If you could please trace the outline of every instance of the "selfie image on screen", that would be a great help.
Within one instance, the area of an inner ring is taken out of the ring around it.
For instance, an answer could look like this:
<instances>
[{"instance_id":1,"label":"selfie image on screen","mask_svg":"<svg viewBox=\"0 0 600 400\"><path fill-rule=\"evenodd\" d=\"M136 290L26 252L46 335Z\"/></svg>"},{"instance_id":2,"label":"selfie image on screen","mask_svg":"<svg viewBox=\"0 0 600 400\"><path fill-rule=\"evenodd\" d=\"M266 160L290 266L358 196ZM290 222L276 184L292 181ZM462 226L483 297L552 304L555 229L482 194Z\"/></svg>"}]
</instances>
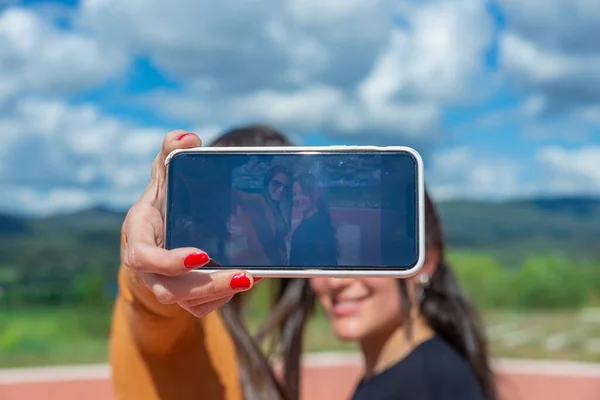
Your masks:
<instances>
[{"instance_id":1,"label":"selfie image on screen","mask_svg":"<svg viewBox=\"0 0 600 400\"><path fill-rule=\"evenodd\" d=\"M219 155L205 154L174 159L171 173L181 174L180 185L170 187L169 217L167 222L172 228L167 240L169 247L195 246L204 249L217 264L224 266L283 266L298 267L409 266L416 261L416 222L406 218L414 204L414 169L411 162L403 164L401 159L369 154L321 154L308 157L296 154L241 154Z\"/></svg>"}]
</instances>

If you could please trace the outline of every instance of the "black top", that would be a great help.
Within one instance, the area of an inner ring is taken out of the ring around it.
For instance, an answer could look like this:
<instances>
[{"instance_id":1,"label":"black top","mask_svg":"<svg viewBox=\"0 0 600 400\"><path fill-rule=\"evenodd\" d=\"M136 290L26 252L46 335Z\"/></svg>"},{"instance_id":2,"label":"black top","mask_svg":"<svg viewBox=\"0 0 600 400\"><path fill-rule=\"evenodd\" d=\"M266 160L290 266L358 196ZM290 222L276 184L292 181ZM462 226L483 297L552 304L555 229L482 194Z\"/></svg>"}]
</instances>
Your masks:
<instances>
[{"instance_id":1,"label":"black top","mask_svg":"<svg viewBox=\"0 0 600 400\"><path fill-rule=\"evenodd\" d=\"M473 373L466 361L448 344L441 337L435 336L433 338L420 344L405 358L381 373L370 378L361 380L358 385L353 396L352 400L485 400Z\"/></svg>"},{"instance_id":2,"label":"black top","mask_svg":"<svg viewBox=\"0 0 600 400\"><path fill-rule=\"evenodd\" d=\"M319 266L324 267L337 265L337 251L335 231L330 221L322 212L319 211L310 217L302 221L293 233L290 249L290 265L295 266Z\"/></svg>"}]
</instances>

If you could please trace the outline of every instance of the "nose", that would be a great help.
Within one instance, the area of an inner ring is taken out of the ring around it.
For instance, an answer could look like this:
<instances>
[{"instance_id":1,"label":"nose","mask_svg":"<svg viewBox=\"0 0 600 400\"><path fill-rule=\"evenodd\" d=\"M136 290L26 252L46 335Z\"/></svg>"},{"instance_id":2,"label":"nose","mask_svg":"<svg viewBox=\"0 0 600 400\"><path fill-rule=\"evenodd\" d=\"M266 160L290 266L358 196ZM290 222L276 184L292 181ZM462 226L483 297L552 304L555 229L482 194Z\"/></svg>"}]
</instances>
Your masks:
<instances>
[{"instance_id":1,"label":"nose","mask_svg":"<svg viewBox=\"0 0 600 400\"><path fill-rule=\"evenodd\" d=\"M348 278L329 278L329 286L334 290L338 291L343 289L347 287L352 283L352 279Z\"/></svg>"}]
</instances>

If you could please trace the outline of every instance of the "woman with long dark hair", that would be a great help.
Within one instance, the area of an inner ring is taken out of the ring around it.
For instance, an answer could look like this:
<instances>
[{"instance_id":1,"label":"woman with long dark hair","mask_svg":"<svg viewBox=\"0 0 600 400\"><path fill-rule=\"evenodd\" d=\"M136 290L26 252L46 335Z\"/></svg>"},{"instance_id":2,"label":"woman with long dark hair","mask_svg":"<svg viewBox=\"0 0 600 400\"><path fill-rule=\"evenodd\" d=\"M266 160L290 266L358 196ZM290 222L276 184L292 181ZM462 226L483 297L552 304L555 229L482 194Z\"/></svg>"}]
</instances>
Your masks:
<instances>
[{"instance_id":1,"label":"woman with long dark hair","mask_svg":"<svg viewBox=\"0 0 600 400\"><path fill-rule=\"evenodd\" d=\"M259 340L248 333L241 316L245 293L256 283L251 274L241 270L226 270L211 274L209 280L203 274L185 274L191 269L199 268L209 263L210 257L200 249L190 248L168 250L162 249L165 190L165 159L172 150L201 146L201 139L195 134L179 130L169 132L164 139L162 147L152 166L151 179L144 193L129 211L122 227L121 260L118 277L119 291L114 307L110 337L110 360L115 398L121 400L178 400L197 399L232 400L251 399L264 400L297 399L303 330L313 301L304 297L312 294L304 280L275 280L281 300L259 333ZM291 144L285 136L270 127L257 125L234 129L222 135L211 146L233 147L238 146L287 146ZM261 351L260 340L275 334L281 344L284 366L280 380L276 377L269 359ZM299 301L310 306L292 309L290 301Z\"/></svg>"},{"instance_id":2,"label":"woman with long dark hair","mask_svg":"<svg viewBox=\"0 0 600 400\"><path fill-rule=\"evenodd\" d=\"M292 236L290 250L290 265L299 266L337 266L337 246L335 230L331 219L330 212L316 178L312 174L305 173L296 177L293 184L293 204L295 211L301 215L302 219Z\"/></svg>"},{"instance_id":3,"label":"woman with long dark hair","mask_svg":"<svg viewBox=\"0 0 600 400\"><path fill-rule=\"evenodd\" d=\"M286 240L291 230L291 197L292 173L284 166L276 165L268 169L264 177L261 193L251 193L240 190L233 189L232 193L235 200L235 212L232 216L232 221L240 219L240 215L250 221L253 232L245 231L242 235L247 241L243 256L237 256L237 260L241 262L248 262L255 265L275 266L279 267L288 264ZM255 239L250 242L249 237Z\"/></svg>"},{"instance_id":4,"label":"woman with long dark hair","mask_svg":"<svg viewBox=\"0 0 600 400\"><path fill-rule=\"evenodd\" d=\"M418 277L406 280L386 278L342 279L320 278L312 279L312 286L329 319L335 335L342 340L359 341L365 363L365 375L356 388L353 399L360 399L485 400L496 400L495 382L489 363L487 348L482 329L475 312L461 291L452 271L445 259L444 246L439 219L430 198L426 197L426 226L427 248L426 263Z\"/></svg>"},{"instance_id":5,"label":"woman with long dark hair","mask_svg":"<svg viewBox=\"0 0 600 400\"><path fill-rule=\"evenodd\" d=\"M144 194L129 212L123 225L122 262L119 272L119 295L115 305L110 345L110 359L116 399L148 399L280 400L297 400L299 396L300 361L304 330L315 303L315 294L308 279L277 280L278 290L273 308L255 336L250 336L239 315L243 305L241 296L257 283L249 273L238 270L218 271L208 278L202 274L185 274L189 269L201 267L209 262L209 257L199 249L187 248L171 250L162 249L162 206L164 202L164 159L173 149L197 147L201 140L195 135L180 131L168 133L153 167L151 180ZM445 399L444 394L436 391L438 386L466 393L480 392L485 400L496 400L494 378L490 368L486 343L476 312L464 296L445 257L443 238L440 223L432 203L426 199L427 258L422 272L430 279L384 280L370 283L366 280L313 280L312 283L339 337L362 342L368 374L357 387L357 398L388 391L398 398L404 393L415 393L410 386L388 386L390 382L407 382L402 376L403 366L414 366L415 357L420 368L409 368L416 380L407 383L422 383L418 399L429 400ZM240 131L223 137L223 142L214 144L237 146L279 144L271 131L254 133ZM274 374L270 359L260 349L267 338L272 338L276 357L281 361L281 375ZM375 310L382 317L377 321L365 319L361 307L368 304L385 304L386 309ZM354 321L365 326L364 330L339 329L344 322L340 314L349 314L353 310ZM362 299L344 299L339 294L351 287L362 289L363 305L352 303ZM455 378L460 386L451 386Z\"/></svg>"},{"instance_id":6,"label":"woman with long dark hair","mask_svg":"<svg viewBox=\"0 0 600 400\"><path fill-rule=\"evenodd\" d=\"M292 189L293 177L291 171L286 167L282 165L276 165L268 169L263 180L263 186L262 193L269 207L272 211L274 222L274 231L276 236L285 239L290 232L292 209Z\"/></svg>"},{"instance_id":7,"label":"woman with long dark hair","mask_svg":"<svg viewBox=\"0 0 600 400\"><path fill-rule=\"evenodd\" d=\"M484 331L477 312L463 293L451 267L445 258L445 247L441 223L434 205L426 192L425 201L426 247L426 261L421 273L415 278L398 280L391 278L351 279L317 278L310 280L288 280L282 282L279 294L274 303L275 309L263 326L262 332L278 331L288 382L293 382L291 396L297 396L298 368L292 355L298 354L305 323L304 318L312 312L316 293L330 321L334 332L340 340L359 341L365 362L365 375L355 388L354 399L493 400L498 399L494 375L491 368Z\"/></svg>"}]
</instances>

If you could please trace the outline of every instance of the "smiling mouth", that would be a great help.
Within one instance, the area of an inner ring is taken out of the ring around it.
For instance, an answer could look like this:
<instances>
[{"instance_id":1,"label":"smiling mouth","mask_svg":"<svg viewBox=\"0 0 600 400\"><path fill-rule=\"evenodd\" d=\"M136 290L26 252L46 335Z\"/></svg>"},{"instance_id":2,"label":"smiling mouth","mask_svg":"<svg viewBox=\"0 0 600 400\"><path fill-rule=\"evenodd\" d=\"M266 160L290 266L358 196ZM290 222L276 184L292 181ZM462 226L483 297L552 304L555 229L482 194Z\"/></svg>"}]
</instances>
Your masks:
<instances>
[{"instance_id":1,"label":"smiling mouth","mask_svg":"<svg viewBox=\"0 0 600 400\"><path fill-rule=\"evenodd\" d=\"M344 299L340 300L334 299L332 303L332 310L334 315L338 317L350 316L356 313L360 308L365 301L366 297L362 297L355 299Z\"/></svg>"}]
</instances>

